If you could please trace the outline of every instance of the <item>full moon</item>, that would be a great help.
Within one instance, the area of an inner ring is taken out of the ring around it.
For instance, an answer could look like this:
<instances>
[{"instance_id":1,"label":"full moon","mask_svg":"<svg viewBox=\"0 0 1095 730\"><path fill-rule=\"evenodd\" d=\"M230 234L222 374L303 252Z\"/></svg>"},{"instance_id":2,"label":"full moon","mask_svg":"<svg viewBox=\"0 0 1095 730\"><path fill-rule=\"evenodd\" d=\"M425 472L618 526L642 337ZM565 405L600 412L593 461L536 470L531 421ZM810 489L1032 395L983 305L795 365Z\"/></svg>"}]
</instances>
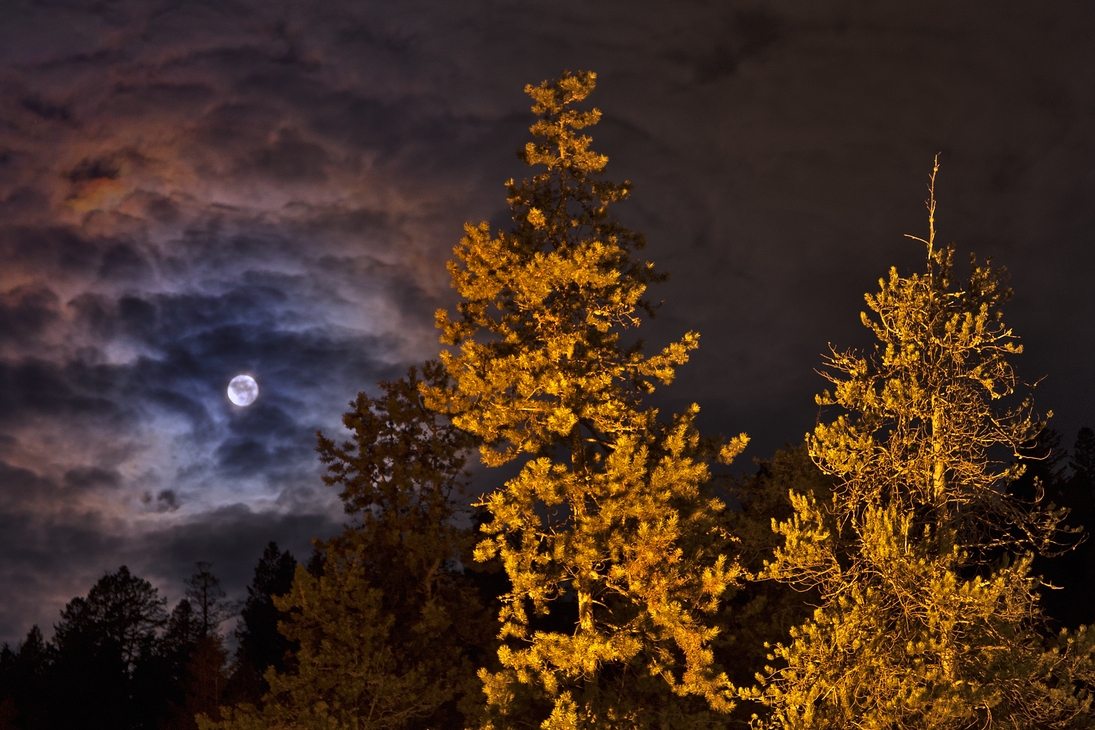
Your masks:
<instances>
[{"instance_id":1,"label":"full moon","mask_svg":"<svg viewBox=\"0 0 1095 730\"><path fill-rule=\"evenodd\" d=\"M228 396L232 403L238 406L248 406L256 400L259 391L257 383L254 378L248 375L238 375L230 381L227 391Z\"/></svg>"}]
</instances>

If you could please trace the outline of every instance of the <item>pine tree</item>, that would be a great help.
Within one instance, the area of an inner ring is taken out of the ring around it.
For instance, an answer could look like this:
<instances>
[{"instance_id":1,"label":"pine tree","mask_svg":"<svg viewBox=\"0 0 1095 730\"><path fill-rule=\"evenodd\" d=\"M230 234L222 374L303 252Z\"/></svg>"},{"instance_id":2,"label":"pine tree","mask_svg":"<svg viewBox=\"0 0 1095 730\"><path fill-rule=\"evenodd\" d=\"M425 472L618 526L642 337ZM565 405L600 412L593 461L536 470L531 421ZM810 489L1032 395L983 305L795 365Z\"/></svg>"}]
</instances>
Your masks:
<instances>
[{"instance_id":1,"label":"pine tree","mask_svg":"<svg viewBox=\"0 0 1095 730\"><path fill-rule=\"evenodd\" d=\"M218 635L219 626L238 611L236 604L226 600L226 595L220 584L220 580L210 571L211 563L199 561L196 565L197 571L186 580L186 595L198 621L199 632L201 637Z\"/></svg>"},{"instance_id":2,"label":"pine tree","mask_svg":"<svg viewBox=\"0 0 1095 730\"><path fill-rule=\"evenodd\" d=\"M481 460L492 468L523 457L521 473L481 501L491 517L475 556L482 561L500 556L512 585L501 613L501 671L483 673L493 728L536 724L519 697L544 702L544 728L673 726L698 722L706 706L723 713L732 707L734 692L725 673L713 663L710 644L717 632L712 619L723 593L740 575L717 519L723 504L710 493L707 460L712 451L695 430L695 405L665 424L644 400L659 383L667 384L699 340L693 332L650 357L622 338L654 310L643 298L647 285L662 279L650 263L634 257L644 238L610 216L609 206L628 197L630 186L601 178L608 158L590 150L591 139L579 131L598 122L601 113L574 108L594 89L594 73L566 73L555 82L526 87L538 119L521 157L529 166L543 166L529 181L506 183L515 230L492 236L487 224L468 225L448 269L461 299L456 316L438 311L443 343L458 348L441 355L455 387L427 389L429 405L451 415L455 424L482 439ZM568 612L574 613L573 625L551 628L547 614ZM727 461L745 445L741 436L722 450Z\"/></svg>"},{"instance_id":3,"label":"pine tree","mask_svg":"<svg viewBox=\"0 0 1095 730\"><path fill-rule=\"evenodd\" d=\"M1068 509L1067 523L1078 532L1072 536L1074 547L1060 557L1046 562L1044 574L1050 585L1044 588L1043 593L1047 612L1065 626L1071 628L1095 623L1095 522L1095 432L1086 427L1079 429L1068 463L1070 474L1066 477L1063 469L1050 474L1052 480L1045 488L1055 501ZM1064 461L1064 449L1057 463Z\"/></svg>"},{"instance_id":4,"label":"pine tree","mask_svg":"<svg viewBox=\"0 0 1095 730\"><path fill-rule=\"evenodd\" d=\"M197 728L196 718L200 716L219 717L219 707L223 701L228 678L226 667L228 656L222 636L215 632L201 635L197 640L185 666L182 679L183 704L177 708L166 728L173 730L191 730Z\"/></svg>"},{"instance_id":5,"label":"pine tree","mask_svg":"<svg viewBox=\"0 0 1095 730\"><path fill-rule=\"evenodd\" d=\"M480 690L475 671L482 645L489 642L488 620L458 561L469 558L470 531L456 524L456 497L464 482L464 452L471 442L446 419L424 407L419 391L420 382L443 383L443 372L435 362L401 380L382 384L379 398L360 394L343 420L354 440L338 444L320 434L318 451L327 468L326 483L342 487L341 498L353 521L342 534L323 545L321 569L312 572L298 565L289 594L274 598L274 606L288 616L278 627L287 640L299 647L286 671L267 670L268 689L261 710L245 705L223 711L224 722L199 721L203 730L248 730L252 728L352 728L359 730L418 728L464 728L472 699Z\"/></svg>"},{"instance_id":6,"label":"pine tree","mask_svg":"<svg viewBox=\"0 0 1095 730\"><path fill-rule=\"evenodd\" d=\"M164 606L167 600L158 596L158 590L146 580L133 575L126 566L121 566L116 572L104 574L92 588L86 598L78 597L69 602L62 612L62 621L55 626L55 642L62 654L67 642L85 638L97 647L118 651L127 671L132 671L134 663L142 656L149 653L156 638L156 632L168 621Z\"/></svg>"},{"instance_id":7,"label":"pine tree","mask_svg":"<svg viewBox=\"0 0 1095 730\"><path fill-rule=\"evenodd\" d=\"M770 459L756 460L758 468L755 474L733 478L729 490L736 506L723 512L726 529L740 541L739 558L744 568L753 576L762 572L766 563L772 560L782 540L772 529L772 520L787 520L793 513L788 491L812 495L821 501L832 496L832 478L822 473L810 458L806 444L779 449ZM767 652L766 645L781 640L790 629L808 618L818 597L814 591L804 592L786 584L770 580L751 580L729 592L720 616L722 632L714 644L716 657L723 659L733 683L745 687L752 681L758 667L763 666ZM743 703L732 714L731 719L747 723L751 714L758 709L755 703Z\"/></svg>"},{"instance_id":8,"label":"pine tree","mask_svg":"<svg viewBox=\"0 0 1095 730\"><path fill-rule=\"evenodd\" d=\"M47 727L48 707L51 696L51 653L38 626L34 624L16 651L12 652L6 643L0 651L0 730L38 730Z\"/></svg>"},{"instance_id":9,"label":"pine tree","mask_svg":"<svg viewBox=\"0 0 1095 730\"><path fill-rule=\"evenodd\" d=\"M291 589L297 561L289 551L281 551L275 542L270 541L255 568L252 583L247 589L247 598L242 608L235 634L238 644L234 671L229 693L241 701L257 702L269 688L263 678L268 667L274 667L276 672L284 672L287 667L285 659L293 647L278 630L278 623L287 619L289 615L279 612L273 601L274 597L287 594Z\"/></svg>"},{"instance_id":10,"label":"pine tree","mask_svg":"<svg viewBox=\"0 0 1095 730\"><path fill-rule=\"evenodd\" d=\"M174 607L167 622L167 626L158 643L157 661L153 666L152 676L148 678L144 692L154 696L156 703L156 713L160 718L158 725L164 726L165 730L183 724L181 718L185 718L187 668L202 636L201 623L188 599L183 598ZM191 722L193 713L189 713Z\"/></svg>"},{"instance_id":11,"label":"pine tree","mask_svg":"<svg viewBox=\"0 0 1095 730\"><path fill-rule=\"evenodd\" d=\"M1095 432L1089 427L1082 427L1078 433L1073 450L1073 454L1070 465L1075 479L1083 480L1090 485L1095 485Z\"/></svg>"},{"instance_id":12,"label":"pine tree","mask_svg":"<svg viewBox=\"0 0 1095 730\"><path fill-rule=\"evenodd\" d=\"M157 642L157 632L166 622L165 600L149 582L132 574L125 565L114 572L103 575L85 597L74 598L64 608L54 634L55 660L52 670L53 690L66 701L52 703L49 708L50 722L59 727L101 728L115 730L141 726L148 719L135 693L134 679L154 656Z\"/></svg>"},{"instance_id":13,"label":"pine tree","mask_svg":"<svg viewBox=\"0 0 1095 730\"><path fill-rule=\"evenodd\" d=\"M771 709L766 728L1037 728L1090 727L1091 637L1085 633L1045 637L1035 578L1029 572L1032 551L1051 547L1061 513L1036 500L1021 500L1006 489L1023 468L1013 460L1043 427L1027 398L1014 403L1021 385L1010 361L1023 350L1001 318L1000 305L1011 296L1002 271L971 260L972 274L960 283L953 274L953 246L936 246L934 181L938 160L929 184L929 229L926 272L905 277L892 270L877 294L867 296L863 323L879 341L871 353L831 351L826 376L835 386L818 397L818 404L845 412L832 421L820 422L808 440L811 457L835 482L834 497L826 504L808 495L791 493L795 514L777 525L784 540L769 568L769 576L820 592L820 607L772 653L781 666L766 671L760 697Z\"/></svg>"}]
</instances>

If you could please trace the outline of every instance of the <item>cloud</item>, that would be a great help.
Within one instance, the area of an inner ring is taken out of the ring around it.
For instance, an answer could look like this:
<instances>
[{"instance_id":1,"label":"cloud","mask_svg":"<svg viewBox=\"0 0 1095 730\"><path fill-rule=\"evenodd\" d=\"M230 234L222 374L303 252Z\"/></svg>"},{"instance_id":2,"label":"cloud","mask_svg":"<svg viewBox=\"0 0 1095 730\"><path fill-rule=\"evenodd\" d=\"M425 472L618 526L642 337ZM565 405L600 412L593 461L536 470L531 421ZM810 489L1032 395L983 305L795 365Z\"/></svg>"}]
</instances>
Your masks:
<instances>
[{"instance_id":1,"label":"cloud","mask_svg":"<svg viewBox=\"0 0 1095 730\"><path fill-rule=\"evenodd\" d=\"M327 514L301 512L290 514L254 511L242 504L229 505L191 518L134 532L118 532L119 525L100 514L76 510L49 515L25 505L20 509L3 500L16 489L49 493L52 499L62 499L70 489L83 489L84 485L60 486L36 475L0 462L0 482L6 486L0 497L0 549L6 557L0 565L0 578L6 587L4 601L0 601L0 635L13 644L23 636L32 623L38 623L48 637L64 603L79 595L85 595L97 578L126 564L137 574L150 579L173 602L182 597L185 579L194 572L197 560L214 562L213 570L235 598L240 598L267 541L274 540L303 559L308 559L311 539L331 536L340 526ZM178 495L166 489L148 500L152 514L169 515L178 510Z\"/></svg>"},{"instance_id":2,"label":"cloud","mask_svg":"<svg viewBox=\"0 0 1095 730\"><path fill-rule=\"evenodd\" d=\"M97 488L102 487L111 488L119 486L121 482L121 474L116 470L108 470L98 467L75 468L66 471L64 475L64 485L69 488Z\"/></svg>"},{"instance_id":3,"label":"cloud","mask_svg":"<svg viewBox=\"0 0 1095 730\"><path fill-rule=\"evenodd\" d=\"M213 562L213 571L232 592L234 598L245 597L243 588L252 580L254 568L269 540L275 540L283 550L288 548L301 563L310 557L312 539L330 537L340 529L340 523L323 514L275 514L252 511L244 505L236 503L205 514L200 521L185 522L143 537L138 542L145 555L140 560L132 558L131 565L156 579L168 594L175 600L181 597L183 580L194 572L195 563L199 561Z\"/></svg>"},{"instance_id":4,"label":"cloud","mask_svg":"<svg viewBox=\"0 0 1095 730\"><path fill-rule=\"evenodd\" d=\"M39 336L47 326L57 319L59 299L53 291L42 283L33 283L13 288L7 292L0 294L0 340L11 340L21 343L25 343Z\"/></svg>"},{"instance_id":5,"label":"cloud","mask_svg":"<svg viewBox=\"0 0 1095 730\"><path fill-rule=\"evenodd\" d=\"M739 9L732 12L724 22L724 31L718 35L715 45L709 51L697 53L693 48L670 53L668 57L692 66L695 82L702 85L712 83L735 74L741 64L763 52L770 46L779 41L784 31L784 19L770 9L762 6L748 9Z\"/></svg>"},{"instance_id":6,"label":"cloud","mask_svg":"<svg viewBox=\"0 0 1095 730\"><path fill-rule=\"evenodd\" d=\"M1066 433L1094 411L1092 304L1084 274L1093 267L1095 134L1090 99L1094 14L1079 5L1038 8L1013 17L986 3L862 7L855 3L686 3L562 2L550 16L522 3L205 2L156 1L11 6L0 26L0 536L16 597L0 602L0 639L24 634L29 616L44 617L124 561L173 587L198 559L224 566L237 591L265 542L282 534L307 550L307 531L330 529L337 506L319 484L312 446L317 427L334 433L352 395L438 351L432 312L455 302L444 266L466 220L509 225L502 181L526 173L511 154L525 143L530 118L521 88L569 68L598 70L596 149L610 155L609 176L634 180L635 192L619 213L649 238L648 255L673 277L650 294L667 302L644 335L655 346L697 328L703 346L663 399L671 406L700 401L706 429L753 433L759 456L812 426L816 366L827 343L860 344L862 295L889 267L916 268L921 254L900 236L923 228L923 184L932 154L944 149L940 217L944 235L1012 267L1017 295L1008 315L1029 348L1023 372L1051 376L1038 395L1061 414ZM241 371L259 378L261 399L242 411L228 404L223 389Z\"/></svg>"}]
</instances>

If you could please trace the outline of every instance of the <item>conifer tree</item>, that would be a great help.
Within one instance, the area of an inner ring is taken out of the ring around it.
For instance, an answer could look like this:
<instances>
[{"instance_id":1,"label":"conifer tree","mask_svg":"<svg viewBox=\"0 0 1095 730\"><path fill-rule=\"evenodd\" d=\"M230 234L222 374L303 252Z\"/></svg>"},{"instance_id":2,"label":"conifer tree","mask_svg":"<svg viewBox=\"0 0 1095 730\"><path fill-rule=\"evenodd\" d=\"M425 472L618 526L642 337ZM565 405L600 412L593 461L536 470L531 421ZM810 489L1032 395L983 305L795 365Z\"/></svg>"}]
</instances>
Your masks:
<instances>
[{"instance_id":1,"label":"conifer tree","mask_svg":"<svg viewBox=\"0 0 1095 730\"><path fill-rule=\"evenodd\" d=\"M44 639L38 626L34 624L14 653L5 642L0 652L0 729L38 730L49 726L47 722L49 702L52 698L51 675L51 649Z\"/></svg>"},{"instance_id":2,"label":"conifer tree","mask_svg":"<svg viewBox=\"0 0 1095 730\"><path fill-rule=\"evenodd\" d=\"M538 119L521 157L528 165L542 168L528 180L506 183L515 230L492 235L487 224L468 225L448 269L461 299L455 316L438 311L443 343L456 348L441 355L454 387L426 389L429 405L451 415L455 424L482 439L481 460L492 468L523 457L521 473L481 501L491 516L475 556L481 560L500 557L512 585L501 613L501 671L483 673L493 728L542 724L543 728L676 726L697 722L707 705L719 712L729 711L735 693L725 673L713 663L710 644L717 632L712 620L724 591L740 577L727 537L718 527L719 501L710 492L706 447L694 427L695 405L665 424L644 400L658 383L667 384L699 340L692 332L649 357L623 337L654 309L643 297L648 284L662 279L650 263L636 257L644 238L612 217L608 207L628 197L630 184L609 182L601 177L608 158L590 149L591 139L579 131L598 122L601 113L576 109L594 88L595 74L584 72L526 88ZM563 614L572 609L573 625L551 629L546 614ZM721 451L727 462L745 445L741 436ZM542 704L544 717L535 716L536 697ZM532 710L519 702L531 695Z\"/></svg>"},{"instance_id":3,"label":"conifer tree","mask_svg":"<svg viewBox=\"0 0 1095 730\"><path fill-rule=\"evenodd\" d=\"M905 277L892 270L877 294L867 294L863 323L879 341L870 353L832 350L825 375L835 386L818 397L819 405L844 411L834 421L820 422L808 440L811 457L836 483L831 503L792 492L795 514L775 528L784 540L769 568L769 576L820 592L820 607L770 657L780 665L762 675L761 699L772 711L763 726L773 728L1055 728L1091 726L1092 638L1085 632L1045 637L1036 579L1029 572L1032 551L1051 547L1061 513L1035 499L1022 501L1006 489L1022 470L1013 459L1042 429L1010 361L1023 350L1001 318L1000 306L1011 296L1002 271L971 260L972 274L960 282L953 273L953 247L935 245L935 163L929 187L929 228L926 272Z\"/></svg>"},{"instance_id":4,"label":"conifer tree","mask_svg":"<svg viewBox=\"0 0 1095 730\"><path fill-rule=\"evenodd\" d=\"M289 550L281 551L272 540L265 549L254 570L252 583L247 587L247 598L240 612L240 619L234 632L238 643L232 678L227 693L240 701L258 702L267 690L263 677L268 667L273 666L277 672L285 672L287 656L292 646L278 630L278 623L289 617L276 609L272 597L288 594L291 588L297 562Z\"/></svg>"},{"instance_id":5,"label":"conifer tree","mask_svg":"<svg viewBox=\"0 0 1095 730\"><path fill-rule=\"evenodd\" d=\"M434 362L398 381L383 384L377 399L361 393L343 420L354 439L338 445L320 434L318 451L327 468L326 483L343 488L340 496L353 521L341 535L323 544L321 569L314 574L298 564L289 594L272 598L276 608L288 615L278 628L297 649L284 672L272 666L265 675L269 687L260 710L246 704L222 710L223 722L199 719L202 730L248 730L264 728L395 730L425 727L463 729L481 691L475 672L484 644L490 643L490 619L464 575L459 561L470 559L471 531L455 523L456 497L464 482L464 453L470 445L468 437L422 404L418 386L424 381L441 386L445 375Z\"/></svg>"},{"instance_id":6,"label":"conifer tree","mask_svg":"<svg viewBox=\"0 0 1095 730\"><path fill-rule=\"evenodd\" d=\"M186 580L186 594L199 622L200 637L219 635L219 626L238 611L237 604L226 600L226 594L220 586L220 581L209 569L213 566L207 562L201 561L196 564L197 571Z\"/></svg>"},{"instance_id":7,"label":"conifer tree","mask_svg":"<svg viewBox=\"0 0 1095 730\"><path fill-rule=\"evenodd\" d=\"M819 470L810 457L805 443L777 450L771 458L754 460L759 468L753 475L740 475L731 481L729 491L735 502L734 508L723 511L725 528L739 540L739 561L752 577L761 573L783 540L772 529L772 519L785 520L794 513L787 493L791 490L824 500L832 495L832 478ZM749 686L768 652L767 645L781 640L791 628L807 619L818 599L814 592L803 592L783 583L769 580L750 580L729 593L719 617L722 631L714 644L715 656L723 659L732 682L742 687ZM759 709L753 701L739 705L731 715L731 723L747 724L751 714Z\"/></svg>"},{"instance_id":8,"label":"conifer tree","mask_svg":"<svg viewBox=\"0 0 1095 730\"><path fill-rule=\"evenodd\" d=\"M188 599L183 598L176 604L171 613L165 630L158 643L158 660L153 666L152 677L147 678L146 686L142 687L143 693L155 695L156 712L161 718L157 724L166 728L180 724L180 718L185 718L187 668L202 636L200 620ZM192 711L189 716L190 724L194 723Z\"/></svg>"},{"instance_id":9,"label":"conifer tree","mask_svg":"<svg viewBox=\"0 0 1095 730\"><path fill-rule=\"evenodd\" d=\"M65 701L51 703L48 708L49 722L58 727L116 730L142 726L148 719L137 695L140 677L155 654L158 630L167 622L165 601L148 581L132 574L126 566L121 566L117 571L103 575L90 590L87 596L73 598L63 609L52 640L54 661L50 671L51 690Z\"/></svg>"}]
</instances>

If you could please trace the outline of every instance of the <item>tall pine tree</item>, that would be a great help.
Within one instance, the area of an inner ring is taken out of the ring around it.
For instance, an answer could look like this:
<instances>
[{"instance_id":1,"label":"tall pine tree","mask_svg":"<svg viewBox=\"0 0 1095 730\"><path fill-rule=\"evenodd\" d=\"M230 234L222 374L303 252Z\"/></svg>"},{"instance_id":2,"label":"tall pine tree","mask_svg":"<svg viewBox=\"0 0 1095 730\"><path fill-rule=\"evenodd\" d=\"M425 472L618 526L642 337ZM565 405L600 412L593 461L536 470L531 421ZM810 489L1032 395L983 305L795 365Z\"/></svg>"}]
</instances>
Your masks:
<instances>
[{"instance_id":1,"label":"tall pine tree","mask_svg":"<svg viewBox=\"0 0 1095 730\"><path fill-rule=\"evenodd\" d=\"M598 122L601 113L576 109L594 88L594 73L566 73L556 81L526 88L538 119L521 157L538 171L530 180L506 183L515 230L492 235L487 224L469 225L448 268L461 299L456 315L437 313L443 343L457 348L441 355L454 387L427 389L429 405L453 416L454 424L482 439L481 458L490 467L525 458L520 474L482 500L491 517L476 554L482 560L500 556L512 585L501 613L501 671L483 673L491 717L487 727L529 726L543 721L542 728L678 726L698 723L708 707L723 713L733 705L734 691L726 675L713 661L710 645L717 632L712 618L726 589L738 580L739 570L717 518L724 505L711 493L706 459L713 453L694 428L695 405L665 424L645 401L659 383L667 384L699 340L693 332L649 357L624 336L654 310L643 298L647 285L662 278L650 263L635 257L645 240L611 216L609 207L629 196L630 184L609 182L601 177L608 158L589 149L591 140L579 131ZM745 445L741 436L721 451L727 462ZM568 609L574 611L572 626L557 626ZM542 617L555 611L555 628Z\"/></svg>"},{"instance_id":2,"label":"tall pine tree","mask_svg":"<svg viewBox=\"0 0 1095 730\"><path fill-rule=\"evenodd\" d=\"M926 272L905 277L892 270L877 294L865 297L872 314L861 317L878 342L872 352L832 351L825 375L835 386L818 397L818 404L843 412L832 421L820 422L808 440L811 457L836 483L829 504L804 494L791 494L795 515L777 524L784 541L769 568L769 576L819 591L820 607L773 652L779 666L765 672L759 697L771 710L764 727L801 730L809 728L1058 728L1091 726L1092 639L1085 633L1045 637L1036 581L1029 572L1032 551L1051 547L1061 514L1036 499L1022 500L1006 489L1022 470L1014 459L1043 426L1017 392L1022 387L1010 361L1023 350L1001 318L1000 305L1010 297L1002 271L973 261L970 277L959 282L952 267L953 247L935 245L935 164L929 188L929 228Z\"/></svg>"},{"instance_id":3,"label":"tall pine tree","mask_svg":"<svg viewBox=\"0 0 1095 730\"><path fill-rule=\"evenodd\" d=\"M167 622L164 600L148 581L132 574L126 566L121 566L116 572L103 575L85 597L74 598L64 608L53 639L55 661L51 669L52 689L62 701L54 701L48 708L50 723L57 727L81 727L90 729L119 730L143 726L150 720L137 694L135 681L155 654L159 629Z\"/></svg>"}]
</instances>

